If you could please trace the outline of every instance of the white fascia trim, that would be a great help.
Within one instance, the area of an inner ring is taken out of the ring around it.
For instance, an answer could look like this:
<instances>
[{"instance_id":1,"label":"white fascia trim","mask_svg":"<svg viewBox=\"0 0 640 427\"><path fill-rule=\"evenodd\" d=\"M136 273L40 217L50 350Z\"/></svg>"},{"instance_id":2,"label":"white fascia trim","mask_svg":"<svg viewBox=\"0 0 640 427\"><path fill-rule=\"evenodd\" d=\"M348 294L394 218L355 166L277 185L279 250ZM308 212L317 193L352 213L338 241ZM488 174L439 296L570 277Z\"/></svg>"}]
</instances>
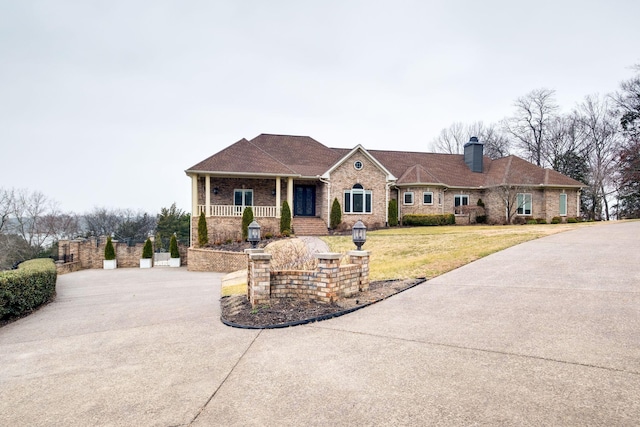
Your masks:
<instances>
[{"instance_id":1,"label":"white fascia trim","mask_svg":"<svg viewBox=\"0 0 640 427\"><path fill-rule=\"evenodd\" d=\"M359 150L371 161L382 171L386 174L386 181L394 181L398 179L389 171L373 156L360 144L356 145L349 153L339 160L328 170L322 175L322 179L329 179L331 174L335 169L341 165L352 155Z\"/></svg>"}]
</instances>

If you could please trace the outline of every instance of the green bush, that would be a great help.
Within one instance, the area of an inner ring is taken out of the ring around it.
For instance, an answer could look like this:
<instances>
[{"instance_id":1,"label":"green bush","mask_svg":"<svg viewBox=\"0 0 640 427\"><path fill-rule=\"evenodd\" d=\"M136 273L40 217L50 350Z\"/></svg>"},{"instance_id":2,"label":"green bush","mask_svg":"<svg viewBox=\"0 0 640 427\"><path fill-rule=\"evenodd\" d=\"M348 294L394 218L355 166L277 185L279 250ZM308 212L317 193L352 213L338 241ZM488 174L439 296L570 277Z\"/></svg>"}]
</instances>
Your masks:
<instances>
[{"instance_id":1,"label":"green bush","mask_svg":"<svg viewBox=\"0 0 640 427\"><path fill-rule=\"evenodd\" d=\"M243 212L242 219L242 240L245 241L248 239L248 227L254 219L253 209L249 206L245 207L245 208Z\"/></svg>"},{"instance_id":2,"label":"green bush","mask_svg":"<svg viewBox=\"0 0 640 427\"><path fill-rule=\"evenodd\" d=\"M561 218L557 216L556 216L552 218L551 223L552 224L558 224L562 222Z\"/></svg>"},{"instance_id":3,"label":"green bush","mask_svg":"<svg viewBox=\"0 0 640 427\"><path fill-rule=\"evenodd\" d=\"M280 223L280 233L284 235L285 231L290 234L291 230L291 211L288 202L284 201L282 204Z\"/></svg>"},{"instance_id":4,"label":"green bush","mask_svg":"<svg viewBox=\"0 0 640 427\"><path fill-rule=\"evenodd\" d=\"M530 219L526 221L526 224L530 225L534 225L538 224L538 223L536 219Z\"/></svg>"},{"instance_id":5,"label":"green bush","mask_svg":"<svg viewBox=\"0 0 640 427\"><path fill-rule=\"evenodd\" d=\"M536 218L536 223L539 224L547 224L547 222L545 218Z\"/></svg>"},{"instance_id":6,"label":"green bush","mask_svg":"<svg viewBox=\"0 0 640 427\"><path fill-rule=\"evenodd\" d=\"M114 248L111 237L108 237L107 240L105 247L104 254L104 259L107 260L115 260L116 256Z\"/></svg>"},{"instance_id":7,"label":"green bush","mask_svg":"<svg viewBox=\"0 0 640 427\"><path fill-rule=\"evenodd\" d=\"M40 305L50 300L55 293L55 288L57 276L56 267L51 259L36 259L23 262L20 264L18 270L0 272L0 319L10 316L18 316L28 312L34 309Z\"/></svg>"},{"instance_id":8,"label":"green bush","mask_svg":"<svg viewBox=\"0 0 640 427\"><path fill-rule=\"evenodd\" d=\"M149 237L145 242L142 253L142 258L145 259L151 259L153 256L153 246L151 241Z\"/></svg>"},{"instance_id":9,"label":"green bush","mask_svg":"<svg viewBox=\"0 0 640 427\"><path fill-rule=\"evenodd\" d=\"M201 212L198 223L198 247L204 247L209 243L208 234L208 229L205 214L204 212Z\"/></svg>"},{"instance_id":10,"label":"green bush","mask_svg":"<svg viewBox=\"0 0 640 427\"><path fill-rule=\"evenodd\" d=\"M178 248L176 235L175 234L171 236L170 243L170 257L173 258L180 258L180 254Z\"/></svg>"},{"instance_id":11,"label":"green bush","mask_svg":"<svg viewBox=\"0 0 640 427\"><path fill-rule=\"evenodd\" d=\"M447 225L451 225L455 224L455 218L454 214L410 214L403 216L403 225L414 226L430 226Z\"/></svg>"},{"instance_id":12,"label":"green bush","mask_svg":"<svg viewBox=\"0 0 640 427\"><path fill-rule=\"evenodd\" d=\"M567 219L567 223L577 223L579 222L578 218L572 217L568 217Z\"/></svg>"},{"instance_id":13,"label":"green bush","mask_svg":"<svg viewBox=\"0 0 640 427\"><path fill-rule=\"evenodd\" d=\"M332 204L330 216L330 227L331 229L335 229L341 224L342 220L341 206L337 198L334 198L334 200Z\"/></svg>"},{"instance_id":14,"label":"green bush","mask_svg":"<svg viewBox=\"0 0 640 427\"><path fill-rule=\"evenodd\" d=\"M485 215L477 215L476 218L476 223L482 224L486 223L487 219L487 216Z\"/></svg>"},{"instance_id":15,"label":"green bush","mask_svg":"<svg viewBox=\"0 0 640 427\"><path fill-rule=\"evenodd\" d=\"M388 204L388 224L391 228L398 225L398 209L397 200L395 199L391 199Z\"/></svg>"},{"instance_id":16,"label":"green bush","mask_svg":"<svg viewBox=\"0 0 640 427\"><path fill-rule=\"evenodd\" d=\"M484 208L485 206L485 205L481 198L479 198L477 202L477 206L480 207Z\"/></svg>"}]
</instances>

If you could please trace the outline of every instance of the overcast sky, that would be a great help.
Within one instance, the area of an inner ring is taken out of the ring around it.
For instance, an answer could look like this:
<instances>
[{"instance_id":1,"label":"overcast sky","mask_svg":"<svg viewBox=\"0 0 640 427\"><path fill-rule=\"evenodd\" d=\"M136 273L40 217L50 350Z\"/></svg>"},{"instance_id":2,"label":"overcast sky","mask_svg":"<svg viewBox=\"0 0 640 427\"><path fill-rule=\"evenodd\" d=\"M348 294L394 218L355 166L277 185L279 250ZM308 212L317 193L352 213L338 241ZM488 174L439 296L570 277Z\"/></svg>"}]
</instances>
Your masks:
<instances>
[{"instance_id":1,"label":"overcast sky","mask_svg":"<svg viewBox=\"0 0 640 427\"><path fill-rule=\"evenodd\" d=\"M427 151L440 130L456 121L493 123L513 113L513 100L536 88L552 88L563 111L569 111L587 95L617 91L619 83L635 74L630 67L640 62L640 0L536 1L325 1L185 1L64 1L0 0L0 187L36 190L59 202L62 210L83 213L99 206L156 212L174 202L187 211L190 205L190 182L184 170L242 138L250 139L262 133L308 135L328 146L351 148L360 143L366 148Z\"/></svg>"}]
</instances>

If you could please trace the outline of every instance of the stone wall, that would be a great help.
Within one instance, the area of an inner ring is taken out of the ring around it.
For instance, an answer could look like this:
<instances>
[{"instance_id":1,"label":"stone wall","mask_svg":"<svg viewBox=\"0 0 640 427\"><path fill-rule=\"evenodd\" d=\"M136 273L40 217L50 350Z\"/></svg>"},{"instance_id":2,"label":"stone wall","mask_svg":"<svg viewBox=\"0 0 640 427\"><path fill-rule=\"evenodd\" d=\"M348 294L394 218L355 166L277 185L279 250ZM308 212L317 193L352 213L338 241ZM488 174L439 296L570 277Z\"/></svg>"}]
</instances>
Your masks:
<instances>
[{"instance_id":1,"label":"stone wall","mask_svg":"<svg viewBox=\"0 0 640 427\"><path fill-rule=\"evenodd\" d=\"M98 239L94 238L79 240L60 240L58 246L58 254L60 258L64 255L73 255L74 262L79 262L80 269L103 269L104 251L107 239L102 237ZM119 242L114 240L113 243L116 254L117 264L118 268L130 268L139 267L144 245L143 243L139 243L134 246L130 246L125 242ZM188 264L188 252L186 246L179 244L179 249L182 265Z\"/></svg>"},{"instance_id":2,"label":"stone wall","mask_svg":"<svg viewBox=\"0 0 640 427\"><path fill-rule=\"evenodd\" d=\"M247 295L253 307L270 304L271 298L293 298L326 303L330 303L342 298L350 297L369 288L369 251L352 251L348 253L351 264L340 265L341 253L329 253L315 254L319 261L316 270L293 270L271 271L270 266L271 255L253 250L249 253L248 280Z\"/></svg>"},{"instance_id":3,"label":"stone wall","mask_svg":"<svg viewBox=\"0 0 640 427\"><path fill-rule=\"evenodd\" d=\"M227 273L247 268L247 256L245 253L226 251L218 251L210 249L188 248L188 271L222 272Z\"/></svg>"}]
</instances>

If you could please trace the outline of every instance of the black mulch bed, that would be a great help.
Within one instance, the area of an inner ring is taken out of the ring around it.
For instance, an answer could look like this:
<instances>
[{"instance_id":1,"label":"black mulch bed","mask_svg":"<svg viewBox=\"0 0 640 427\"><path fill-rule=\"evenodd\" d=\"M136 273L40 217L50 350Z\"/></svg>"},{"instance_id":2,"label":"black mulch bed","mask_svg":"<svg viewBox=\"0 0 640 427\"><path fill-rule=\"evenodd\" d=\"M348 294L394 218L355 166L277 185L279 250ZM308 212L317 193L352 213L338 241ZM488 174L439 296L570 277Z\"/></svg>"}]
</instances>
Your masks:
<instances>
[{"instance_id":1,"label":"black mulch bed","mask_svg":"<svg viewBox=\"0 0 640 427\"><path fill-rule=\"evenodd\" d=\"M322 320L348 313L377 302L424 282L424 278L417 279L392 280L372 282L368 291L359 293L353 297L344 299L330 304L324 304L294 299L272 299L271 306L259 306L253 309L245 295L237 295L221 298L221 320L229 326L260 329L293 326Z\"/></svg>"}]
</instances>

